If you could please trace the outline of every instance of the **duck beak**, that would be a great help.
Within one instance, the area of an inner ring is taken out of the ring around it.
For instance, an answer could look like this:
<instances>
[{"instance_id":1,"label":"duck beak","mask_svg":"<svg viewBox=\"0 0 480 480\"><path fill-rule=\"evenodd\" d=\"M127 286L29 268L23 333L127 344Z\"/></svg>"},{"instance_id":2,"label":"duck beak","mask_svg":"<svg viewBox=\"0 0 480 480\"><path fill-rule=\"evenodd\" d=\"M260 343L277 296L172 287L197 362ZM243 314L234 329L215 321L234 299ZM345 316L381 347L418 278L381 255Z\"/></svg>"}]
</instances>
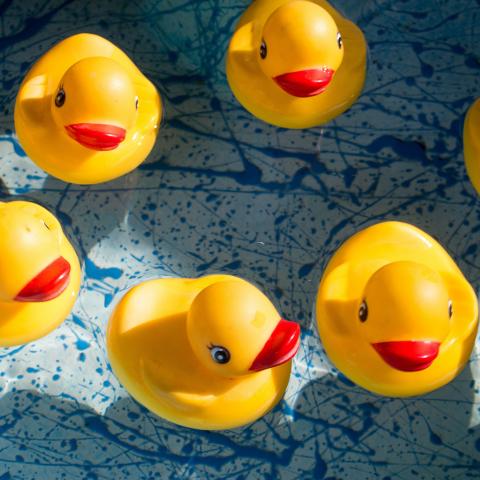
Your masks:
<instances>
[{"instance_id":1,"label":"duck beak","mask_svg":"<svg viewBox=\"0 0 480 480\"><path fill-rule=\"evenodd\" d=\"M423 370L429 367L438 355L439 352L440 342L430 341L392 341L372 344L373 347L386 363L392 367L400 371L411 372Z\"/></svg>"},{"instance_id":2,"label":"duck beak","mask_svg":"<svg viewBox=\"0 0 480 480\"><path fill-rule=\"evenodd\" d=\"M335 71L329 68L322 68L318 69L310 69L283 74L273 78L279 86L290 95L298 97L308 97L317 95L326 90L334 75Z\"/></svg>"},{"instance_id":3,"label":"duck beak","mask_svg":"<svg viewBox=\"0 0 480 480\"><path fill-rule=\"evenodd\" d=\"M104 124L84 123L67 125L65 128L69 136L85 147L95 150L102 151L114 150L125 138L126 134L126 130L123 128L111 125Z\"/></svg>"},{"instance_id":4,"label":"duck beak","mask_svg":"<svg viewBox=\"0 0 480 480\"><path fill-rule=\"evenodd\" d=\"M70 273L71 267L68 261L64 257L59 257L36 276L25 286L15 298L15 301L22 302L45 302L53 299L59 296L67 287L69 283Z\"/></svg>"},{"instance_id":5,"label":"duck beak","mask_svg":"<svg viewBox=\"0 0 480 480\"><path fill-rule=\"evenodd\" d=\"M261 351L255 359L249 370L256 372L274 367L284 363L291 359L297 352L300 342L300 327L297 323L281 319Z\"/></svg>"}]
</instances>

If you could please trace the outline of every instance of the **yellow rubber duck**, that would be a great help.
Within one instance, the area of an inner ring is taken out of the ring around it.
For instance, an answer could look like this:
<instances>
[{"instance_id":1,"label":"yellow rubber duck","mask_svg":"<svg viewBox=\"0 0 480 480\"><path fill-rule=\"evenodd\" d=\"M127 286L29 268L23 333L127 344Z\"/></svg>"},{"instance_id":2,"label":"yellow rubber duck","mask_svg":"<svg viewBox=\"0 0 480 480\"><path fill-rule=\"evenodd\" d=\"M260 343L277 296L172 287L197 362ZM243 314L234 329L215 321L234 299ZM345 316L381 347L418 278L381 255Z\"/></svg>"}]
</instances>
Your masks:
<instances>
[{"instance_id":1,"label":"yellow rubber duck","mask_svg":"<svg viewBox=\"0 0 480 480\"><path fill-rule=\"evenodd\" d=\"M385 222L370 227L358 233L345 242L330 260L320 284L317 301L317 318L320 335L327 354L339 370L357 384L380 395L402 397L423 394L445 385L461 371L468 359L474 345L478 322L478 308L476 294L447 252L433 238L414 226L398 222Z\"/></svg>"},{"instance_id":2,"label":"yellow rubber duck","mask_svg":"<svg viewBox=\"0 0 480 480\"><path fill-rule=\"evenodd\" d=\"M15 127L20 143L31 159L48 173L67 182L83 184L92 184L108 181L123 175L136 168L147 156L155 143L162 111L160 98L155 87L123 52L104 38L91 34L78 34L61 41L37 61L27 75L20 87L15 104Z\"/></svg>"},{"instance_id":3,"label":"yellow rubber duck","mask_svg":"<svg viewBox=\"0 0 480 480\"><path fill-rule=\"evenodd\" d=\"M2 259L0 263L0 346L6 347L24 344L43 337L63 322L70 312L78 295L81 277L81 270L77 256L72 246L66 238L58 221L50 212L34 203L22 201L0 202L0 252Z\"/></svg>"},{"instance_id":4,"label":"yellow rubber duck","mask_svg":"<svg viewBox=\"0 0 480 480\"><path fill-rule=\"evenodd\" d=\"M232 37L227 55L226 68L228 82L238 101L255 116L271 124L288 128L309 128L329 121L349 108L359 96L364 84L366 72L366 42L360 29L342 16L324 0L255 0L243 14Z\"/></svg>"},{"instance_id":5,"label":"yellow rubber duck","mask_svg":"<svg viewBox=\"0 0 480 480\"><path fill-rule=\"evenodd\" d=\"M107 345L109 357L114 373L136 400L161 417L178 424L192 428L213 430L234 428L253 422L272 409L283 396L290 377L291 359L299 348L299 324L281 319L274 306L257 288L242 279L225 275L212 275L197 279L157 279L140 284L128 292L115 309L107 328Z\"/></svg>"},{"instance_id":6,"label":"yellow rubber duck","mask_svg":"<svg viewBox=\"0 0 480 480\"><path fill-rule=\"evenodd\" d=\"M465 119L464 132L464 153L466 169L470 179L477 192L480 193L480 99L478 99L469 110Z\"/></svg>"}]
</instances>

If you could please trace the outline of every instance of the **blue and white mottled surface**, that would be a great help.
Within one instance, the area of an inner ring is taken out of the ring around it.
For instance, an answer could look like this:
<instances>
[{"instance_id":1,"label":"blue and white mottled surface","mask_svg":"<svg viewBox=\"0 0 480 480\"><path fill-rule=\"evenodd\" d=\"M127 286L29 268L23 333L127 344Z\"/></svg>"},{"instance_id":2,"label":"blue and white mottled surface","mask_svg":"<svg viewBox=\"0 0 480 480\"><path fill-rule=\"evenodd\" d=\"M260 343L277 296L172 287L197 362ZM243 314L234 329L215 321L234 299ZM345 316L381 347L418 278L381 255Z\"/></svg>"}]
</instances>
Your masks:
<instances>
[{"instance_id":1,"label":"blue and white mottled surface","mask_svg":"<svg viewBox=\"0 0 480 480\"><path fill-rule=\"evenodd\" d=\"M60 217L85 266L83 287L72 317L48 337L24 347L0 350L0 479L257 479L463 479L480 477L480 360L478 348L464 372L452 384L425 397L399 400L377 397L353 385L329 364L318 340L313 312L317 286L326 263L339 244L360 228L385 219L399 219L416 224L437 237L447 247L477 291L480 286L478 236L480 229L480 201L467 178L463 163L461 135L464 114L475 97L480 96L480 0L337 0L332 2L363 28L370 46L368 79L363 96L349 112L321 129L289 131L268 126L248 115L231 96L224 74L224 55L236 21L249 2L245 0L102 0L4 0L0 2L0 154L4 196L23 196L46 205ZM175 426L154 417L132 400L110 371L105 349L105 327L112 308L123 292L140 280L161 276L195 276L221 271L242 276L260 284L286 317L302 322L303 341L285 399L272 413L248 428L223 432L197 432ZM82 31L99 33L122 47L157 85L166 103L166 118L155 151L140 169L116 181L93 187L70 186L45 175L26 158L13 135L13 103L19 83L34 60L63 37Z\"/></svg>"}]
</instances>

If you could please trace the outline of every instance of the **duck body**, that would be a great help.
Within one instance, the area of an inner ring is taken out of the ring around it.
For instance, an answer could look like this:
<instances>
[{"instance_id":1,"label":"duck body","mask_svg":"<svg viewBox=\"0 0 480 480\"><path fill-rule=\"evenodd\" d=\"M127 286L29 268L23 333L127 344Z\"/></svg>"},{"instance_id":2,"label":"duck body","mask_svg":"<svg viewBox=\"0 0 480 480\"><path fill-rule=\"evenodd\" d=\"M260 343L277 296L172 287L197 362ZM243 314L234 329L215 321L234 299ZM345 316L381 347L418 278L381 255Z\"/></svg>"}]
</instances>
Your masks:
<instances>
[{"instance_id":1,"label":"duck body","mask_svg":"<svg viewBox=\"0 0 480 480\"><path fill-rule=\"evenodd\" d=\"M145 282L130 290L117 306L109 322L107 333L107 345L109 357L114 373L135 399L157 415L175 423L192 428L213 430L233 428L252 422L271 410L282 397L287 386L291 368L290 358L295 354L299 343L299 329L297 324L280 319L275 309L263 295L246 281L226 275L213 275L197 279L158 279ZM275 346L271 349L268 339L274 340Z\"/></svg>"},{"instance_id":2,"label":"duck body","mask_svg":"<svg viewBox=\"0 0 480 480\"><path fill-rule=\"evenodd\" d=\"M0 346L6 347L24 344L42 337L62 323L71 311L79 292L81 276L81 271L77 255L63 232L58 220L47 210L34 203L21 201L0 203L0 252L3 259L0 266Z\"/></svg>"},{"instance_id":3,"label":"duck body","mask_svg":"<svg viewBox=\"0 0 480 480\"><path fill-rule=\"evenodd\" d=\"M268 123L285 128L308 128L325 123L348 109L360 95L366 77L366 42L360 29L342 16L325 0L255 0L241 17L229 46L226 63L227 78L231 89L238 101L255 116Z\"/></svg>"},{"instance_id":4,"label":"duck body","mask_svg":"<svg viewBox=\"0 0 480 480\"><path fill-rule=\"evenodd\" d=\"M478 322L478 307L475 293L447 252L431 237L414 226L399 222L385 222L367 228L348 239L332 257L321 280L316 305L318 328L326 352L337 368L353 381L368 390L382 395L404 397L426 393L445 385L461 371L468 360L474 345Z\"/></svg>"},{"instance_id":5,"label":"duck body","mask_svg":"<svg viewBox=\"0 0 480 480\"><path fill-rule=\"evenodd\" d=\"M464 129L464 153L466 169L470 179L477 192L480 193L480 98L470 107L465 120Z\"/></svg>"},{"instance_id":6,"label":"duck body","mask_svg":"<svg viewBox=\"0 0 480 480\"><path fill-rule=\"evenodd\" d=\"M92 34L78 34L61 41L39 59L30 70L21 85L16 100L14 117L16 132L22 146L31 159L49 174L68 182L83 184L92 184L108 181L130 172L144 160L153 147L157 136L162 109L159 94L154 86L122 51L106 39Z\"/></svg>"}]
</instances>

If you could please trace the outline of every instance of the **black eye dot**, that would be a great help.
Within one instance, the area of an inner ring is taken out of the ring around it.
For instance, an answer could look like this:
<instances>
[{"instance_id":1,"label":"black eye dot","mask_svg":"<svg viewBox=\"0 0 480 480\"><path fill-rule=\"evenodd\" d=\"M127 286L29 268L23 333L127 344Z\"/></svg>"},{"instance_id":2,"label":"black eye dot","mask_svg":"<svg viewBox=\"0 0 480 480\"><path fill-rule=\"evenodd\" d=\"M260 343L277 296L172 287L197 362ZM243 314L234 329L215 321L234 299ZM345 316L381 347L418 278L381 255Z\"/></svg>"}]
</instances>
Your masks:
<instances>
[{"instance_id":1,"label":"black eye dot","mask_svg":"<svg viewBox=\"0 0 480 480\"><path fill-rule=\"evenodd\" d=\"M63 87L61 87L58 92L55 98L55 105L58 107L62 107L64 104L66 99L66 95L64 90Z\"/></svg>"},{"instance_id":2,"label":"black eye dot","mask_svg":"<svg viewBox=\"0 0 480 480\"><path fill-rule=\"evenodd\" d=\"M267 46L264 40L263 39L260 48L260 57L263 59L265 59L267 55Z\"/></svg>"},{"instance_id":3,"label":"black eye dot","mask_svg":"<svg viewBox=\"0 0 480 480\"><path fill-rule=\"evenodd\" d=\"M135 108L138 109L139 101L138 95L135 99Z\"/></svg>"},{"instance_id":4,"label":"black eye dot","mask_svg":"<svg viewBox=\"0 0 480 480\"><path fill-rule=\"evenodd\" d=\"M449 318L452 318L453 312L453 304L451 300L450 300L448 304L448 310Z\"/></svg>"},{"instance_id":5,"label":"black eye dot","mask_svg":"<svg viewBox=\"0 0 480 480\"><path fill-rule=\"evenodd\" d=\"M364 300L360 306L358 315L361 322L365 322L367 320L368 316L368 307L366 301Z\"/></svg>"},{"instance_id":6,"label":"black eye dot","mask_svg":"<svg viewBox=\"0 0 480 480\"><path fill-rule=\"evenodd\" d=\"M49 230L50 230L50 228L46 222L44 221L42 221L45 227Z\"/></svg>"},{"instance_id":7,"label":"black eye dot","mask_svg":"<svg viewBox=\"0 0 480 480\"><path fill-rule=\"evenodd\" d=\"M337 40L338 48L341 49L343 45L343 40L341 35L339 31L337 34Z\"/></svg>"},{"instance_id":8,"label":"black eye dot","mask_svg":"<svg viewBox=\"0 0 480 480\"><path fill-rule=\"evenodd\" d=\"M210 353L213 360L217 363L221 364L225 364L229 362L230 358L230 353L225 347L219 346L213 346L208 348L210 348Z\"/></svg>"}]
</instances>

